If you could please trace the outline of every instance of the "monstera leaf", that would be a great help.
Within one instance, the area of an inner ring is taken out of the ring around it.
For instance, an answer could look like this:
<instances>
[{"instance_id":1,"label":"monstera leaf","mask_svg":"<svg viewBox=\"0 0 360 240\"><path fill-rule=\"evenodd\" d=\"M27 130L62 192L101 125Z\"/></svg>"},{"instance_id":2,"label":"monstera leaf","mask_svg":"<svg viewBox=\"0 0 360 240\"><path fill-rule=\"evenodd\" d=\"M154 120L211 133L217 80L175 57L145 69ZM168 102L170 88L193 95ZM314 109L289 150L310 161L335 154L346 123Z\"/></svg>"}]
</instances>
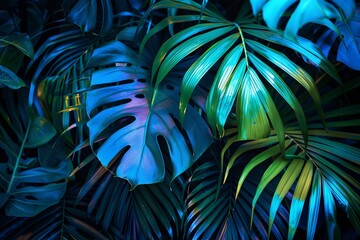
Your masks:
<instances>
[{"instance_id":1,"label":"monstera leaf","mask_svg":"<svg viewBox=\"0 0 360 240\"><path fill-rule=\"evenodd\" d=\"M343 17L350 18L354 12L355 6L355 0L349 0L342 1L338 0L334 0L330 2L323 0L302 0L298 3L294 0L286 0L282 1L272 0L267 1L265 0L250 0L254 15L258 15L259 12L262 11L265 22L271 29L277 29L281 18L291 6L297 5L291 14L285 29L285 35L290 36L295 36L301 27L308 23L317 23L332 28L337 28L329 19L337 19L341 20Z\"/></svg>"},{"instance_id":2,"label":"monstera leaf","mask_svg":"<svg viewBox=\"0 0 360 240\"><path fill-rule=\"evenodd\" d=\"M87 93L86 109L90 119L88 123L90 134L90 143L102 164L106 167L115 162L118 166L116 170L116 175L129 181L134 187L139 184L148 184L163 181L165 172L165 165L162 152L165 147L158 142L160 137L164 139L170 155L174 178L189 168L194 161L206 150L212 141L211 134L206 123L196 110L191 107L182 127L178 123L178 116L179 86L176 80L169 80L166 85L162 85L156 92L156 98L153 98L153 94L146 68L149 63L142 59L125 45L119 42L111 42L95 51L89 64L90 67L114 64L113 66L93 72L91 83L93 89Z\"/></svg>"}]
</instances>

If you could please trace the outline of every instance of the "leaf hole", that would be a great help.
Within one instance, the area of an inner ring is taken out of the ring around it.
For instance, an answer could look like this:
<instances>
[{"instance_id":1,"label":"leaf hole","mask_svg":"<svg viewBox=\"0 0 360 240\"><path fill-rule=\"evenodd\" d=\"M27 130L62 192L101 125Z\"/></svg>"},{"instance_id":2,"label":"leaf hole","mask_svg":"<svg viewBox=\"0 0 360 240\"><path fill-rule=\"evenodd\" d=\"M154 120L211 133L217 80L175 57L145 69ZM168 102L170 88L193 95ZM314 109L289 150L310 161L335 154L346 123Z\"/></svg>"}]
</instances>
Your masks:
<instances>
[{"instance_id":1,"label":"leaf hole","mask_svg":"<svg viewBox=\"0 0 360 240\"><path fill-rule=\"evenodd\" d=\"M135 97L141 99L145 97L144 94L136 94Z\"/></svg>"},{"instance_id":2,"label":"leaf hole","mask_svg":"<svg viewBox=\"0 0 360 240\"><path fill-rule=\"evenodd\" d=\"M166 88L169 90L174 90L174 87L170 85L166 85Z\"/></svg>"},{"instance_id":3,"label":"leaf hole","mask_svg":"<svg viewBox=\"0 0 360 240\"><path fill-rule=\"evenodd\" d=\"M149 67L145 66L141 66L141 68L146 70L150 70Z\"/></svg>"}]
</instances>

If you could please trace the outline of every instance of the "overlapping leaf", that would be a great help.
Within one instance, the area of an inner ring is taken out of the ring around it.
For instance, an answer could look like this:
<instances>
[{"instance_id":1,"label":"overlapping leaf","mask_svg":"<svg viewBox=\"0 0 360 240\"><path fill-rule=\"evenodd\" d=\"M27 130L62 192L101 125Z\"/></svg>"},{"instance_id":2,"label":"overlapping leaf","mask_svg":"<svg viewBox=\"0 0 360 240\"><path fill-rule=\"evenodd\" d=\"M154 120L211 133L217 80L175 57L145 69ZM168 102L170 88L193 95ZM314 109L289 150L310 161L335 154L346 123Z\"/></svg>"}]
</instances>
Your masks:
<instances>
[{"instance_id":1,"label":"overlapping leaf","mask_svg":"<svg viewBox=\"0 0 360 240\"><path fill-rule=\"evenodd\" d=\"M305 39L299 38L299 44L283 37L281 32L273 32L255 22L237 23L229 22L217 13L207 10L202 10L201 5L193 1L160 1L153 6L154 10L171 7L203 13L202 22L176 33L164 43L158 52L152 68L152 79L156 87L163 83L165 77L175 65L182 61L185 57L201 49L205 49L204 53L196 54L197 60L190 66L185 74L181 84L180 109L180 120L185 116L190 97L195 88L206 74L216 65L217 69L217 74L213 83L207 99L207 117L215 135L224 136L224 127L230 114L233 110L236 101L236 116L239 129L239 139L257 139L268 136L272 125L279 138L282 150L284 145L284 137L283 124L279 116L278 110L274 104L272 99L268 94L265 85L270 84L294 110L301 130L306 138L306 120L301 106L292 91L290 87L272 67L267 65L267 61L271 62L293 78L309 92L316 106L321 117L323 117L319 93L313 80L307 72L284 55L276 50L262 43L264 41L289 48L304 55L315 64L340 81L335 69L326 59L316 45ZM165 27L167 22L171 24L197 21L192 15L188 17L178 15L167 18L154 27L144 39L142 49L145 45L147 40ZM255 55L259 55L266 60L261 59ZM257 42L253 39L263 39Z\"/></svg>"},{"instance_id":2,"label":"overlapping leaf","mask_svg":"<svg viewBox=\"0 0 360 240\"><path fill-rule=\"evenodd\" d=\"M206 123L194 108L190 108L188 116L184 120L183 130L177 123L179 114L177 109L178 99L178 83L174 79L156 89L156 98L153 99L148 71L141 67L146 67L147 63L125 45L119 42L111 42L95 51L88 66L98 66L122 63L129 66L108 67L94 72L92 77L91 84L94 89L88 92L86 109L91 119L88 123L90 131L90 143L93 148L97 140L105 137L105 141L101 143L98 149L94 149L98 158L104 166L108 166L112 161L117 161L116 175L129 181L134 187L139 184L148 184L163 181L165 172L165 165L159 139L160 135L165 139L170 155L174 178L189 168L194 161L207 149L212 140L211 135Z\"/></svg>"},{"instance_id":3,"label":"overlapping leaf","mask_svg":"<svg viewBox=\"0 0 360 240\"><path fill-rule=\"evenodd\" d=\"M352 18L348 19L342 19L335 22L335 24L338 28L339 32L336 32L331 29L326 30L316 41L316 43L320 48L326 56L330 57L332 52L335 51L336 60L344 63L351 68L356 70L360 70L360 11L360 6L357 4L357 10Z\"/></svg>"},{"instance_id":4,"label":"overlapping leaf","mask_svg":"<svg viewBox=\"0 0 360 240\"><path fill-rule=\"evenodd\" d=\"M86 202L82 202L75 206L75 201L76 195L79 190L77 186L72 186L70 190L66 193L65 199L43 211L37 215L31 218L18 218L12 217L2 218L2 222L0 224L0 238L5 239L16 239L20 238L25 239L69 239L74 238L84 240L94 238L104 240L109 238L109 235L101 232L97 229L96 224L88 219L86 214L85 207Z\"/></svg>"},{"instance_id":5,"label":"overlapping leaf","mask_svg":"<svg viewBox=\"0 0 360 240\"><path fill-rule=\"evenodd\" d=\"M98 33L102 34L111 31L113 19L113 15L112 2L108 0L89 0L67 0L63 2L63 8L68 19L79 26L80 26L83 32L91 32ZM98 16L102 16L100 22L98 22ZM101 26L99 30L97 28L98 24ZM101 12L101 14L98 13Z\"/></svg>"},{"instance_id":6,"label":"overlapping leaf","mask_svg":"<svg viewBox=\"0 0 360 240\"><path fill-rule=\"evenodd\" d=\"M120 233L123 238L150 238L154 236L158 237L177 238L181 235L181 227L184 208L183 198L185 186L184 178L180 177L172 181L168 168L165 181L157 184L140 186L129 192L131 185L123 179L114 178L111 173L102 166L95 162L97 166L94 170L89 172L87 180L79 192L78 202L90 195L90 199L87 210L88 215L93 217L96 222L101 225L103 229L112 233L116 236ZM116 166L114 165L110 167L111 171Z\"/></svg>"},{"instance_id":7,"label":"overlapping leaf","mask_svg":"<svg viewBox=\"0 0 360 240\"><path fill-rule=\"evenodd\" d=\"M32 217L49 207L59 202L64 194L67 186L66 180L72 169L72 163L67 159L67 148L59 143L52 150L50 140L54 138L56 131L50 122L44 118L38 117L33 120L26 119L27 115L21 120L17 114L10 113L15 110L19 111L21 115L25 114L24 109L18 106L14 106L14 102L8 101L5 107L1 106L1 119L3 123L0 127L0 146L8 156L3 156L7 162L0 164L0 207L4 208L6 215L10 216L25 217ZM38 148L38 154L28 156L25 152L25 148ZM26 130L21 129L24 122L28 122ZM21 127L20 129L13 129L18 123ZM26 104L26 102L21 102L20 106ZM6 95L11 100L11 94ZM57 152L56 147L62 148Z\"/></svg>"},{"instance_id":8,"label":"overlapping leaf","mask_svg":"<svg viewBox=\"0 0 360 240\"><path fill-rule=\"evenodd\" d=\"M337 204L344 208L348 215L351 222L359 233L360 201L357 193L360 189L360 184L357 179L360 173L360 151L356 144L360 139L360 135L344 130L350 126L359 126L359 106L339 108L325 113L328 125L332 130L324 131L318 117L309 117L308 141L306 141L296 125L296 118L293 114L288 118L285 127L286 138L284 155L280 154L279 146L274 140L274 132L270 138L244 143L233 154L226 171L225 181L236 159L250 151L261 148L261 152L252 158L246 165L242 171L238 185L238 192L243 186L243 182L250 176L250 172L268 161L271 162L259 183L252 203L253 211L256 210L257 199L270 182L281 176L274 194L271 205L269 218L270 230L278 208L288 192L293 194L290 208L288 238L292 239L295 235L304 208L309 208L309 213L307 217L308 226L307 235L310 239L314 237L320 212L319 209L323 202L328 228L328 236L334 236L338 234L336 219L336 212ZM324 96L325 105L329 104L333 107L333 100L338 101L343 92L336 88ZM345 84L343 90L346 92L359 88L358 78ZM230 146L237 141L236 136L229 139L229 143L224 148L223 155ZM314 112L315 106L310 105L305 108L309 112ZM288 108L284 108L281 115L288 113ZM343 120L344 116L349 116L353 120ZM228 130L229 136L236 132Z\"/></svg>"},{"instance_id":9,"label":"overlapping leaf","mask_svg":"<svg viewBox=\"0 0 360 240\"><path fill-rule=\"evenodd\" d=\"M196 168L189 184L189 194L187 198L187 204L188 210L185 225L187 238L199 238L208 239L213 237L217 239L237 239L241 238L248 239L257 238L266 239L267 235L266 226L267 228L268 209L271 203L271 196L268 192L264 192L258 205L252 216L255 223L250 229L251 207L251 202L255 192L256 186L256 180L261 176L256 173L253 178L244 185L244 190L240 193L239 198L235 198L237 174L231 174L228 181L223 185L217 198L217 182L220 171L220 167L213 161L204 157L207 161ZM272 232L277 239L283 238L286 233L286 225L284 221L281 217L277 217L272 228ZM281 206L279 211L285 216L287 216L286 210Z\"/></svg>"},{"instance_id":10,"label":"overlapping leaf","mask_svg":"<svg viewBox=\"0 0 360 240\"><path fill-rule=\"evenodd\" d=\"M266 24L272 29L277 29L281 18L292 6L296 6L289 19L286 25L285 31L285 35L293 37L297 34L298 30L307 23L317 23L330 26L336 29L336 26L328 19L337 19L341 20L343 17L350 18L353 14L355 7L355 1L353 0L340 1L338 0L330 2L323 0L302 0L298 2L294 0L286 0L282 1L272 0L267 1L263 0L250 0L254 15L258 15L261 10Z\"/></svg>"}]
</instances>

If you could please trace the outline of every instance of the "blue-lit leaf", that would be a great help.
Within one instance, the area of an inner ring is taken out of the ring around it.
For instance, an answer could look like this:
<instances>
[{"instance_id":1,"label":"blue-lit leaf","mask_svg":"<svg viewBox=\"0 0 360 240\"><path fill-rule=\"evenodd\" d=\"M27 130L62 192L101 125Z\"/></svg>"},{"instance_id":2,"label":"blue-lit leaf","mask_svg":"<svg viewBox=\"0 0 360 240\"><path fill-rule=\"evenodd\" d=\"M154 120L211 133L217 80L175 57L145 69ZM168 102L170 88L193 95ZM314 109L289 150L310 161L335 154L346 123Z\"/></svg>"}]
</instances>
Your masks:
<instances>
[{"instance_id":1,"label":"blue-lit leaf","mask_svg":"<svg viewBox=\"0 0 360 240\"><path fill-rule=\"evenodd\" d=\"M340 234L337 223L336 218L336 207L334 198L330 188L328 184L324 179L322 183L324 205L325 217L326 222L327 226L328 238L331 239L340 239Z\"/></svg>"},{"instance_id":2,"label":"blue-lit leaf","mask_svg":"<svg viewBox=\"0 0 360 240\"><path fill-rule=\"evenodd\" d=\"M97 26L98 16L99 16L98 11L101 11L101 26L100 31L101 33L110 31L111 29L113 18L113 14L112 5L111 1L107 0L100 0L100 7L98 1L99 0L79 0L74 3L74 2L67 0L63 4L69 20L76 24L85 32L94 32Z\"/></svg>"},{"instance_id":3,"label":"blue-lit leaf","mask_svg":"<svg viewBox=\"0 0 360 240\"><path fill-rule=\"evenodd\" d=\"M112 162L117 161L116 175L129 181L133 187L139 184L148 184L163 181L165 173L165 165L158 137L162 136L166 142L169 152L173 169L173 178L185 171L208 147L212 141L211 134L203 119L192 106L186 118L182 130L175 120L179 117L178 107L179 95L179 82L175 79L167 79L166 84L162 84L158 89L156 99L151 103L152 96L150 90L149 80L150 74L140 67L148 65L145 61L140 65L110 67L93 72L91 85L95 88L87 93L87 112L91 119L88 123L90 131L90 143L102 164L107 167ZM91 61L98 66L114 64L121 58L128 57L128 62L132 60L131 55L126 55L120 51L114 53L109 50L120 44L117 42L113 42L104 46L94 53ZM105 138L97 150L94 146L97 140ZM142 61L134 56L135 61Z\"/></svg>"},{"instance_id":4,"label":"blue-lit leaf","mask_svg":"<svg viewBox=\"0 0 360 240\"><path fill-rule=\"evenodd\" d=\"M310 197L309 202L308 221L307 224L307 239L313 239L316 231L318 217L320 207L321 197L321 177L317 170L315 173L313 179Z\"/></svg>"},{"instance_id":5,"label":"blue-lit leaf","mask_svg":"<svg viewBox=\"0 0 360 240\"><path fill-rule=\"evenodd\" d=\"M360 70L360 16L359 11L357 11L353 18L347 20L345 19L336 21L336 25L340 31L340 33L342 36L340 44L336 52L336 60L342 62L353 69ZM339 33L335 32L331 29L325 31L316 42L319 46L326 56L329 56L330 50L335 43L335 40L339 38Z\"/></svg>"}]
</instances>

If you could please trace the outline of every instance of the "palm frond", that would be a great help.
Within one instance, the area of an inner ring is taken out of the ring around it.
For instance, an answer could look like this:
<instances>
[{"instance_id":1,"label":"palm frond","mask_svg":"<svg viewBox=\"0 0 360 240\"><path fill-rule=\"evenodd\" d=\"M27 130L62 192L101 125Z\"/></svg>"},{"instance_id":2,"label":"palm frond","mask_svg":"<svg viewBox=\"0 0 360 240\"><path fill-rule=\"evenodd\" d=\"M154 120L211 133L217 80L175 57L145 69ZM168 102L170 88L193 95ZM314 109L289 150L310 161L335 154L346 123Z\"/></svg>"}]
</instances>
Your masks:
<instances>
[{"instance_id":1,"label":"palm frond","mask_svg":"<svg viewBox=\"0 0 360 240\"><path fill-rule=\"evenodd\" d=\"M340 81L335 69L326 59L316 45L305 39L299 38L298 43L284 38L281 31L271 31L265 27L255 23L255 18L251 23L247 18L246 22L230 22L217 13L209 10L202 10L201 5L193 1L160 1L153 6L153 10L172 7L192 12L203 12L201 23L182 30L171 37L160 47L152 68L152 77L156 89L175 65L182 61L185 57L202 48L208 48L204 53L195 55L199 58L187 69L181 84L180 109L180 121L184 118L189 101L192 93L203 77L217 62L221 62L207 99L207 116L214 133L219 133L220 138L224 136L224 126L236 100L236 116L239 128L239 139L250 140L268 136L270 131L270 123L276 131L282 150L284 146L284 128L277 109L264 84L263 79L280 93L286 102L292 107L297 116L299 125L305 136L307 129L303 110L289 86L278 74L272 74L277 71L264 63L269 61L289 75L300 84L309 92L317 107L319 114L323 117L319 94L317 88L309 74L298 65L277 50L275 45L284 46L302 54L336 79ZM197 21L193 15L179 15L166 18L151 30L142 42L141 50L152 36L164 28L167 24L171 24ZM277 44L269 47L257 39L261 39L265 42ZM253 104L250 108L243 107L249 102ZM265 61L256 56L255 53L261 56ZM236 61L232 56L237 53Z\"/></svg>"},{"instance_id":2,"label":"palm frond","mask_svg":"<svg viewBox=\"0 0 360 240\"><path fill-rule=\"evenodd\" d=\"M238 174L231 173L227 182L223 184L217 198L217 181L220 173L220 169L215 160L208 155L202 158L208 160L195 168L190 180L188 187L187 206L187 214L185 222L185 226L186 238L200 238L207 239L214 237L217 239L235 239L244 238L242 239L260 238L265 239L268 235L266 230L267 226L268 212L271 201L271 197L270 192L265 191L262 195L259 204L253 213L251 211L251 202L256 189L256 178L262 176L255 173L253 178L245 183L244 189L236 199L236 193ZM277 217L274 222L274 226L272 232L277 239L283 238L286 233L286 220L282 217ZM285 208L282 205L279 210L285 217L288 214ZM250 219L253 218L255 223L250 228Z\"/></svg>"},{"instance_id":3,"label":"palm frond","mask_svg":"<svg viewBox=\"0 0 360 240\"><path fill-rule=\"evenodd\" d=\"M81 240L90 239L109 239L109 234L99 231L97 225L93 222L89 221L86 214L86 203L84 202L79 203L75 206L76 193L80 190L75 184L67 192L64 198L59 203L52 206L31 218L5 217L1 215L0 233L0 237L6 239L83 239Z\"/></svg>"},{"instance_id":4,"label":"palm frond","mask_svg":"<svg viewBox=\"0 0 360 240\"><path fill-rule=\"evenodd\" d=\"M150 238L154 236L159 238L163 237L170 238L180 238L182 230L181 226L183 214L185 207L183 201L186 182L181 176L172 181L169 169L164 182L148 185L141 185L132 190L130 184L125 180L119 178L115 178L111 172L115 166L109 166L110 172L101 165L96 162L92 162L94 167L88 174L88 178L78 194L77 201L80 201L90 195L87 211L88 216L92 216L96 223L100 224L104 230L125 239L134 238Z\"/></svg>"},{"instance_id":5,"label":"palm frond","mask_svg":"<svg viewBox=\"0 0 360 240\"><path fill-rule=\"evenodd\" d=\"M347 106L326 111L324 115L329 130L324 130L317 116L309 117L308 132L308 140L304 139L302 132L298 129L294 114L287 118L285 130L286 139L285 144L285 154L281 156L277 140L274 143L275 132L272 133L270 138L245 143L239 146L230 160L225 176L227 180L228 171L233 165L236 159L248 152L257 149L268 147L249 161L243 169L238 184L238 190L242 188L244 181L255 167L263 165L267 162L271 162L264 173L262 178L258 184L252 207L256 209L257 198L267 186L271 182L275 181L276 177L281 177L277 184L271 205L269 219L269 232L279 206L289 192L292 194L289 212L289 223L288 238L293 239L301 217L304 213L302 209L307 208L309 213L307 218L308 226L307 234L308 238L313 238L315 233L322 203L324 208L324 212L328 227L328 236L339 236L339 230L336 221L336 211L339 205L347 213L350 221L359 232L358 220L360 215L358 194L360 190L360 183L356 180L360 173L359 163L360 159L358 144L360 135L349 131L349 127L359 126L359 111L357 106ZM324 95L323 102L325 109L329 105L334 108L334 99L338 102L344 93L358 88L359 84L354 79L344 85L343 91L339 91L339 87L335 88ZM231 138L223 150L223 156L237 140L236 136ZM306 112L311 113L311 109L316 110L314 105L306 105ZM237 131L228 130L230 138ZM344 115L352 120L343 120ZM282 115L289 112L284 109ZM326 84L324 79L321 85Z\"/></svg>"}]
</instances>

